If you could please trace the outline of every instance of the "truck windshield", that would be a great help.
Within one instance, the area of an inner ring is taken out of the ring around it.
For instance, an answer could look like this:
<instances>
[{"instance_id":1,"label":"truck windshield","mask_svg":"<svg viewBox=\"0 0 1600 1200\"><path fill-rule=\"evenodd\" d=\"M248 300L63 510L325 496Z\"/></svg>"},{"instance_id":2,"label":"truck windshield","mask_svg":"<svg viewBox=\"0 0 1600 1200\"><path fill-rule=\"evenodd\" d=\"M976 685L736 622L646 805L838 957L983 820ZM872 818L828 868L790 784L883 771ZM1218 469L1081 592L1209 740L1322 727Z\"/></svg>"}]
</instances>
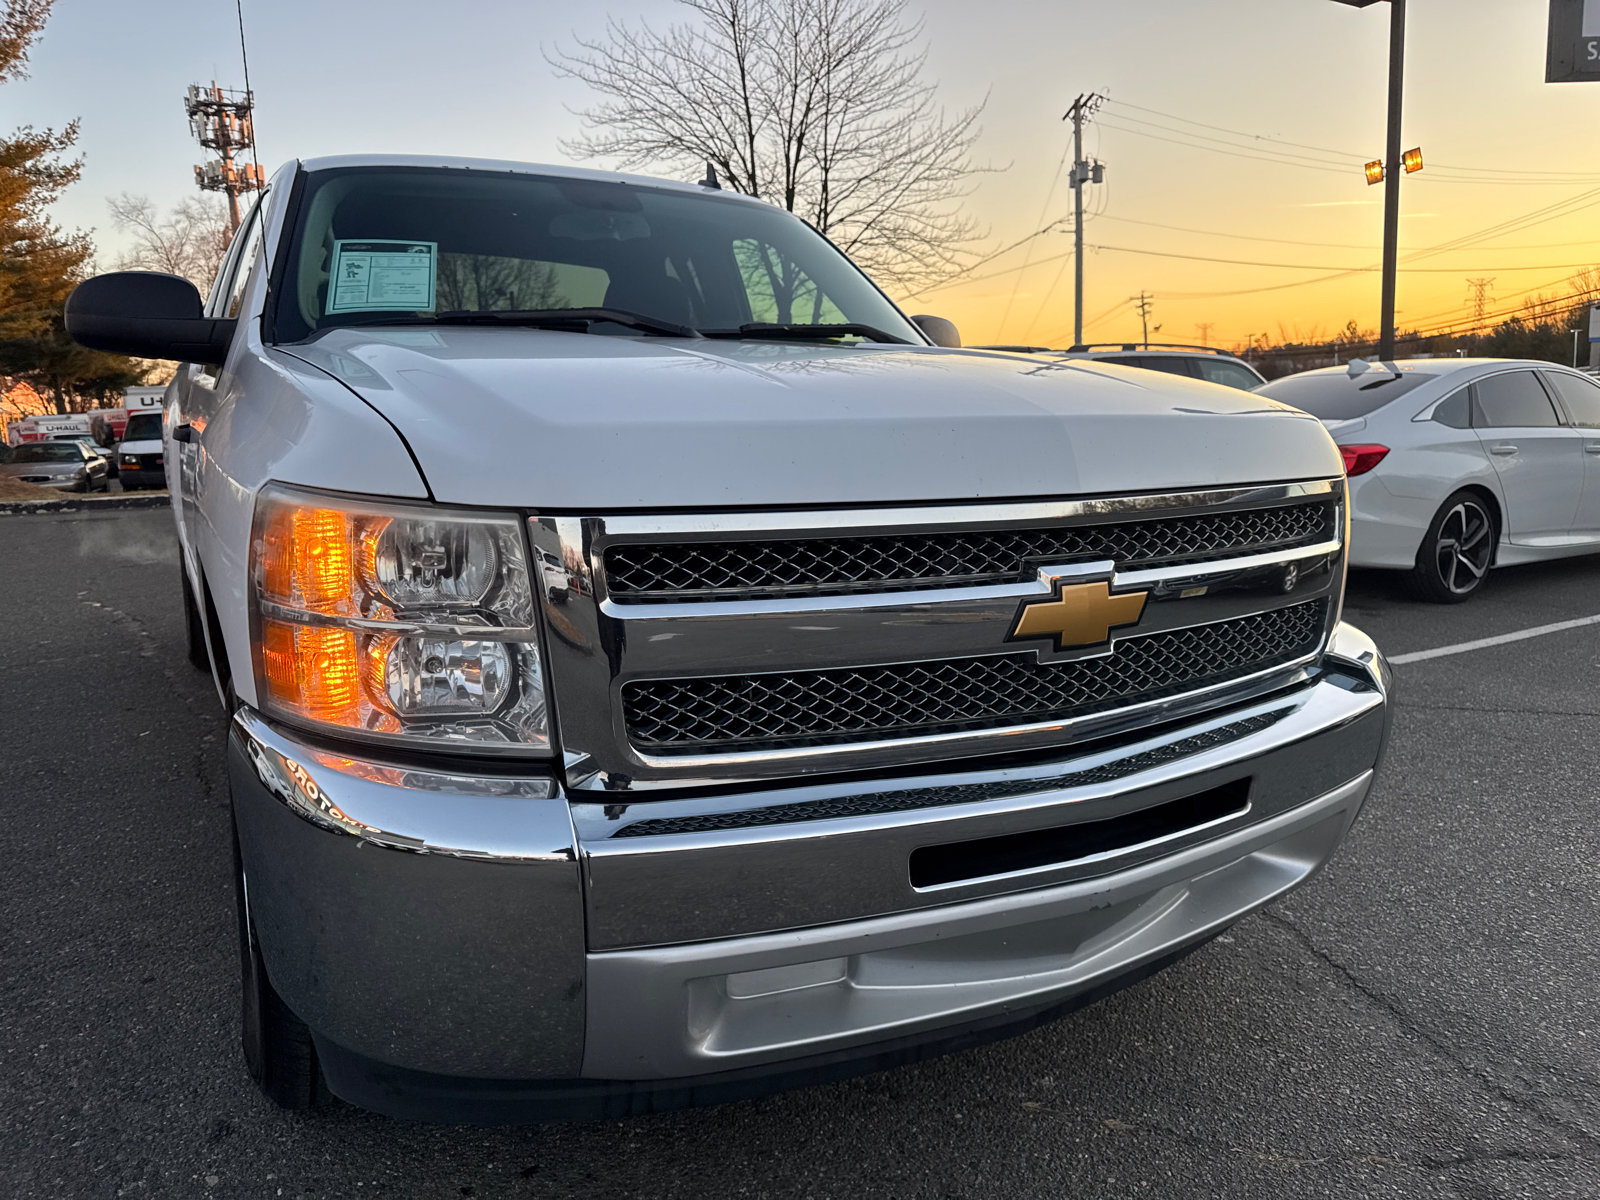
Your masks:
<instances>
[{"instance_id":1,"label":"truck windshield","mask_svg":"<svg viewBox=\"0 0 1600 1200\"><path fill-rule=\"evenodd\" d=\"M1432 373L1416 372L1403 368L1396 374L1380 367L1352 378L1343 370L1291 375L1268 383L1256 389L1257 393L1304 411L1324 421L1348 420L1366 416L1435 377Z\"/></svg>"},{"instance_id":2,"label":"truck windshield","mask_svg":"<svg viewBox=\"0 0 1600 1200\"><path fill-rule=\"evenodd\" d=\"M273 282L272 339L296 342L333 327L380 324L522 324L603 333L888 340L924 344L921 334L847 258L804 223L783 210L707 190L695 192L617 182L461 169L368 167L315 171L308 176L285 258Z\"/></svg>"},{"instance_id":3,"label":"truck windshield","mask_svg":"<svg viewBox=\"0 0 1600 1200\"><path fill-rule=\"evenodd\" d=\"M130 416L124 429L123 441L162 440L162 415L158 413L145 413Z\"/></svg>"}]
</instances>

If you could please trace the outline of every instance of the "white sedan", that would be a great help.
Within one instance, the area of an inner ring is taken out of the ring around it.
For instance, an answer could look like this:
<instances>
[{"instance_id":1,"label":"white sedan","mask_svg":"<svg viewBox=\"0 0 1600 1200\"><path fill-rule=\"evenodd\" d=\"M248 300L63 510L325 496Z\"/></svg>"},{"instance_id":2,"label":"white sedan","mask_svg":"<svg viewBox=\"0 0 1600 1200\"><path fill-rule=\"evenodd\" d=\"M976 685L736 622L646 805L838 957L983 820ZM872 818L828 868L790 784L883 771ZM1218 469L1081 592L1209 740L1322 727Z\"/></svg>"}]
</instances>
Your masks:
<instances>
[{"instance_id":1,"label":"white sedan","mask_svg":"<svg viewBox=\"0 0 1600 1200\"><path fill-rule=\"evenodd\" d=\"M1546 362L1493 359L1440 359L1381 364L1361 362L1292 375L1264 385L1257 393L1318 416L1341 447L1350 481L1351 566L1406 570L1414 594L1443 604L1464 601L1480 588L1490 568L1600 551L1600 379Z\"/></svg>"}]
</instances>

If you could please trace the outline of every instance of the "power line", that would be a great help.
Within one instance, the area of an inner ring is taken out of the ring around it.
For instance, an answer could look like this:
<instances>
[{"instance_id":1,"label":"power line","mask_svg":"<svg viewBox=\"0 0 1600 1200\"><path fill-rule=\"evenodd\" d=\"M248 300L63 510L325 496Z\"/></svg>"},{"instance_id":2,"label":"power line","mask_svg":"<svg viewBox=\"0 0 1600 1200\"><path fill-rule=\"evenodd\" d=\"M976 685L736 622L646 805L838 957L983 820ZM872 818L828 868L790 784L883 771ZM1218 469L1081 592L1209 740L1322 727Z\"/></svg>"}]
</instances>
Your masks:
<instances>
[{"instance_id":1,"label":"power line","mask_svg":"<svg viewBox=\"0 0 1600 1200\"><path fill-rule=\"evenodd\" d=\"M1241 260L1096 244L1085 247L1092 250L1135 254L1219 264L1248 266L1273 269L1335 271L1345 274L1369 273L1378 270L1378 266L1347 267L1307 264L1277 263L1254 260ZM1593 266L1593 261L1569 264L1543 264L1523 266L1499 266L1493 269L1508 271L1572 269L1578 270ZM1465 268L1455 267L1451 268L1403 267L1401 271L1407 273L1433 273L1458 274Z\"/></svg>"},{"instance_id":2,"label":"power line","mask_svg":"<svg viewBox=\"0 0 1600 1200\"><path fill-rule=\"evenodd\" d=\"M1178 226L1150 221L1103 214L1103 219L1118 222L1205 236L1317 248L1329 248L1377 252L1379 247L1367 244L1329 243L1276 238ZM1587 239L1582 241L1484 248L1507 252L1537 249L1569 248L1575 246L1591 246L1600 248L1600 239ZM1419 252L1432 247L1417 247L1407 252Z\"/></svg>"},{"instance_id":3,"label":"power line","mask_svg":"<svg viewBox=\"0 0 1600 1200\"><path fill-rule=\"evenodd\" d=\"M246 97L251 107L252 115L252 124L250 146L255 175L258 180L262 178L253 127L253 93L250 83L244 25L242 13L242 0L236 0L236 9L240 33L241 51Z\"/></svg>"},{"instance_id":4,"label":"power line","mask_svg":"<svg viewBox=\"0 0 1600 1200\"><path fill-rule=\"evenodd\" d=\"M996 337L1002 336L1018 291L1022 277L1029 265L1035 243L1034 239L1030 238L1023 263L1016 277L1001 320L996 329ZM1038 219L1041 229L1050 227L1044 224L1047 215L1068 156L1072 151L1072 146L1069 142L1064 148Z\"/></svg>"},{"instance_id":5,"label":"power line","mask_svg":"<svg viewBox=\"0 0 1600 1200\"><path fill-rule=\"evenodd\" d=\"M1296 142L1285 139L1233 129L1195 120L1123 101L1108 98L1107 102L1118 108L1129 108L1183 124L1208 129L1246 140L1250 143L1272 143L1332 156L1347 163L1361 163L1367 158L1365 154ZM1511 178L1524 182L1597 181L1600 176L1593 172L1531 171L1508 171L1502 168L1467 167L1440 163L1430 167L1436 179L1439 172L1473 174L1481 174L1492 177L1481 182L1489 182ZM1118 118L1184 135L1187 131L1175 130L1133 116L1122 115ZM1250 145L1249 149L1265 149L1258 145Z\"/></svg>"}]
</instances>

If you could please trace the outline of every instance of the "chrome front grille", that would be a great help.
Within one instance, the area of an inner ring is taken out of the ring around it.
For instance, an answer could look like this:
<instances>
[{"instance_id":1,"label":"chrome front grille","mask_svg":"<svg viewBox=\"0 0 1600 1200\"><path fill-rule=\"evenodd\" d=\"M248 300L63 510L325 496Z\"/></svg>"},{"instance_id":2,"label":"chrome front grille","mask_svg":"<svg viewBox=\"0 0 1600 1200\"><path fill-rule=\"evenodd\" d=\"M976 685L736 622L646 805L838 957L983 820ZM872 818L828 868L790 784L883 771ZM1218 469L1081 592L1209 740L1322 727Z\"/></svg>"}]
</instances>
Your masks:
<instances>
[{"instance_id":1,"label":"chrome front grille","mask_svg":"<svg viewBox=\"0 0 1600 1200\"><path fill-rule=\"evenodd\" d=\"M1244 511L1044 528L830 537L620 544L609 546L603 555L607 593L616 601L682 601L779 595L798 596L901 591L1009 582L1024 578L1035 564L1111 559L1121 568L1207 561L1326 541L1331 535L1337 504L1324 500Z\"/></svg>"},{"instance_id":2,"label":"chrome front grille","mask_svg":"<svg viewBox=\"0 0 1600 1200\"><path fill-rule=\"evenodd\" d=\"M1306 678L1336 618L1344 571L1342 479L1121 497L796 511L533 516L528 531L541 561L563 563L567 586L541 589L549 683L569 788L622 793L812 776L831 771L920 768L975 755L1040 751L1193 716L1284 688ZM1105 642L1073 644L1017 633L1023 611L1060 602L1067 582L1147 597L1133 622L1109 628Z\"/></svg>"},{"instance_id":3,"label":"chrome front grille","mask_svg":"<svg viewBox=\"0 0 1600 1200\"><path fill-rule=\"evenodd\" d=\"M1140 703L1248 675L1300 658L1318 648L1326 622L1326 601L1320 599L1230 620L1120 639L1109 657L1041 665L1031 653L841 669L640 681L625 684L621 692L628 737L637 748L653 754L724 749L768 749L944 733L1040 722Z\"/></svg>"}]
</instances>

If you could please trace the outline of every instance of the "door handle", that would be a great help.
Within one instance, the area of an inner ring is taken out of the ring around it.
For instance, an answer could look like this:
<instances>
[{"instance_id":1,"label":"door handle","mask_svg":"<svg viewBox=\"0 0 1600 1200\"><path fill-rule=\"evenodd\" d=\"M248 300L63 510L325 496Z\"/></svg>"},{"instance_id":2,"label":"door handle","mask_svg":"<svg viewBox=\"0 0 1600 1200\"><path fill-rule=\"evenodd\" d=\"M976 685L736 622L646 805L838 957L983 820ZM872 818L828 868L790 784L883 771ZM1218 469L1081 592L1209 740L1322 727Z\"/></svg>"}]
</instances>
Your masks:
<instances>
[{"instance_id":1,"label":"door handle","mask_svg":"<svg viewBox=\"0 0 1600 1200\"><path fill-rule=\"evenodd\" d=\"M1491 453L1502 456L1508 456L1517 453L1518 447L1514 444L1503 442L1493 444L1490 448Z\"/></svg>"},{"instance_id":2,"label":"door handle","mask_svg":"<svg viewBox=\"0 0 1600 1200\"><path fill-rule=\"evenodd\" d=\"M173 439L178 442L183 443L191 443L193 435L192 426L187 423L174 426L173 433Z\"/></svg>"},{"instance_id":3,"label":"door handle","mask_svg":"<svg viewBox=\"0 0 1600 1200\"><path fill-rule=\"evenodd\" d=\"M1591 455L1595 455L1600 456L1600 442L1589 442L1585 444L1585 452Z\"/></svg>"}]
</instances>

